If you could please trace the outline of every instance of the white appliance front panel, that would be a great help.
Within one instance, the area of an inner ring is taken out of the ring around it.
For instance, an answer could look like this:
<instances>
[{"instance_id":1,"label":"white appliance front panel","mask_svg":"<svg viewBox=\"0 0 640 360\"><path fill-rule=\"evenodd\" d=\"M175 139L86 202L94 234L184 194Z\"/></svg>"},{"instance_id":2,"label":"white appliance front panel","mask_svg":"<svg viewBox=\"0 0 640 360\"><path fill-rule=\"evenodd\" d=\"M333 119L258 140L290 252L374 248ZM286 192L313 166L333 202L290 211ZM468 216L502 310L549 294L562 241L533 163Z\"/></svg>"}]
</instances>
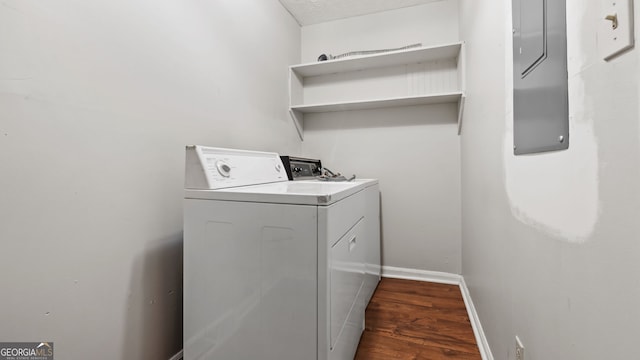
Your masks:
<instances>
[{"instance_id":1,"label":"white appliance front panel","mask_svg":"<svg viewBox=\"0 0 640 360\"><path fill-rule=\"evenodd\" d=\"M331 246L329 258L330 278L330 283L329 287L330 295L330 345L331 349L335 348L339 337L346 328L352 325L348 323L349 316L355 305L361 288L364 281L364 241L362 229L363 217L336 243Z\"/></svg>"},{"instance_id":2,"label":"white appliance front panel","mask_svg":"<svg viewBox=\"0 0 640 360\"><path fill-rule=\"evenodd\" d=\"M373 240L366 238L365 234L371 233L361 229L359 225L364 225L366 210L365 190L331 205L318 207L318 262L327 266L320 266L318 273L318 359L340 360L353 359L364 327L364 314L366 303L361 290L364 277L364 260L366 252L365 247ZM360 263L356 264L359 258Z\"/></svg>"},{"instance_id":3,"label":"white appliance front panel","mask_svg":"<svg viewBox=\"0 0 640 360\"><path fill-rule=\"evenodd\" d=\"M316 359L317 323L317 207L311 206L185 199L184 206L184 356L185 360L206 359L247 359L280 360Z\"/></svg>"},{"instance_id":4,"label":"white appliance front panel","mask_svg":"<svg viewBox=\"0 0 640 360\"><path fill-rule=\"evenodd\" d=\"M364 239L366 242L364 245L366 254L365 257L365 280L363 288L363 296L366 304L368 304L381 278L381 255L380 232L380 194L378 184L368 187L364 190L365 204L365 223L363 226L365 232Z\"/></svg>"}]
</instances>

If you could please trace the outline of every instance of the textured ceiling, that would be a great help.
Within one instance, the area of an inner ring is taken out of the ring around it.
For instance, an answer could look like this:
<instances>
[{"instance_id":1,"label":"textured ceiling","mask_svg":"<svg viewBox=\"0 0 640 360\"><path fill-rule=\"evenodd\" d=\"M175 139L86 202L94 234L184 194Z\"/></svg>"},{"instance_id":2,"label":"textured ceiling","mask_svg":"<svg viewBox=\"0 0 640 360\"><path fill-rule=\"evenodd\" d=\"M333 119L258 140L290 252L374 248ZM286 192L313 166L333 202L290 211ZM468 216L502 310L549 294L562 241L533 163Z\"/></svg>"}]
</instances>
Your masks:
<instances>
[{"instance_id":1,"label":"textured ceiling","mask_svg":"<svg viewBox=\"0 0 640 360\"><path fill-rule=\"evenodd\" d=\"M368 14L406 7L424 4L434 2L440 0L279 0L298 22L302 26L314 24L333 20Z\"/></svg>"}]
</instances>

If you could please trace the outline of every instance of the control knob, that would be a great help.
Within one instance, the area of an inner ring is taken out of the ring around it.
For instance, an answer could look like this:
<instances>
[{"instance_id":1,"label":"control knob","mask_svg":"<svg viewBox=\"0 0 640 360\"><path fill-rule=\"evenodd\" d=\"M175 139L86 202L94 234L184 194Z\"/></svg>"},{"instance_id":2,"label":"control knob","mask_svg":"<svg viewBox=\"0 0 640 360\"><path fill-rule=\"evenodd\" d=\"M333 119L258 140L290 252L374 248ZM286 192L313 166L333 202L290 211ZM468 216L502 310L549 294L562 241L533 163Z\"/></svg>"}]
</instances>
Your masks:
<instances>
[{"instance_id":1,"label":"control knob","mask_svg":"<svg viewBox=\"0 0 640 360\"><path fill-rule=\"evenodd\" d=\"M225 162L221 160L220 160L216 162L216 167L219 173L224 177L230 177L231 167Z\"/></svg>"}]
</instances>

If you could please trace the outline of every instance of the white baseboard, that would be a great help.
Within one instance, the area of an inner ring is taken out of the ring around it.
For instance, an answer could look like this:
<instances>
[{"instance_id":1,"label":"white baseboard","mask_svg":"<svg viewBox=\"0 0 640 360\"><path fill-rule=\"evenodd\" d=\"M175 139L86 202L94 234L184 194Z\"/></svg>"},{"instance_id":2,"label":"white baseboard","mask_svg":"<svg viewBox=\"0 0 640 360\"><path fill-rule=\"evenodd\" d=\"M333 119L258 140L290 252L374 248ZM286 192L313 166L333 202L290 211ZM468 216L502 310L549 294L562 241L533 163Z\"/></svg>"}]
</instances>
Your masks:
<instances>
[{"instance_id":1,"label":"white baseboard","mask_svg":"<svg viewBox=\"0 0 640 360\"><path fill-rule=\"evenodd\" d=\"M474 305L470 294L465 281L461 275L461 281L459 285L472 326L476 340L481 356L483 360L494 360L493 356L479 318Z\"/></svg>"},{"instance_id":2,"label":"white baseboard","mask_svg":"<svg viewBox=\"0 0 640 360\"><path fill-rule=\"evenodd\" d=\"M382 277L392 278L423 281L447 284L456 285L460 284L462 276L457 274L441 272L412 269L394 267L386 266L382 266Z\"/></svg>"},{"instance_id":3,"label":"white baseboard","mask_svg":"<svg viewBox=\"0 0 640 360\"><path fill-rule=\"evenodd\" d=\"M412 269L382 266L382 277L423 281L454 285L458 285L460 289L474 333L482 359L485 360L494 360L487 340L481 325L480 321L464 279L462 275L449 273Z\"/></svg>"},{"instance_id":4,"label":"white baseboard","mask_svg":"<svg viewBox=\"0 0 640 360\"><path fill-rule=\"evenodd\" d=\"M183 350L180 350L179 352L172 356L169 360L182 360L183 358Z\"/></svg>"}]
</instances>

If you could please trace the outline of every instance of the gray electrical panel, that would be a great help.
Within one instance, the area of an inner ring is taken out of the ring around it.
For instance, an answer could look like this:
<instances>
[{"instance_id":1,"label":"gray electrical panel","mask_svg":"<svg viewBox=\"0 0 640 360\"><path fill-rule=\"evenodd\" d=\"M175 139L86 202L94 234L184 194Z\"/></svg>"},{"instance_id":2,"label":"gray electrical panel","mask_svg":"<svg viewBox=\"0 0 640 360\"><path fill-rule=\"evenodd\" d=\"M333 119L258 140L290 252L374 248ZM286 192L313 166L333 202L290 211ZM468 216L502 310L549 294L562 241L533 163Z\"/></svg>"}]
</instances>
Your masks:
<instances>
[{"instance_id":1,"label":"gray electrical panel","mask_svg":"<svg viewBox=\"0 0 640 360\"><path fill-rule=\"evenodd\" d=\"M565 0L512 0L513 8L513 61L514 83L514 151L515 155L567 149L569 145L567 54L566 37L566 9Z\"/></svg>"}]
</instances>

